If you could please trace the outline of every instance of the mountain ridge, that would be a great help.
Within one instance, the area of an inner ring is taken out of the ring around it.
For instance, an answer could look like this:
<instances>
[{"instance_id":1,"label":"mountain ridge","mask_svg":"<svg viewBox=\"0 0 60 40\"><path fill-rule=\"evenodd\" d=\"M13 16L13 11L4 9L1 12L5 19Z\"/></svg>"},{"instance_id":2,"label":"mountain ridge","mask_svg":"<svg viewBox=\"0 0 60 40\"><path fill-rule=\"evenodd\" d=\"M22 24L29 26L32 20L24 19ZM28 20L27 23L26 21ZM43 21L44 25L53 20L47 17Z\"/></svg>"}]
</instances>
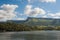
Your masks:
<instances>
[{"instance_id":1,"label":"mountain ridge","mask_svg":"<svg viewBox=\"0 0 60 40\"><path fill-rule=\"evenodd\" d=\"M11 22L15 23L28 25L32 26L39 25L39 26L42 25L47 26L49 25L58 26L56 25L60 26L60 19L47 18L38 18L32 17L28 17L27 20L9 20L6 22Z\"/></svg>"}]
</instances>

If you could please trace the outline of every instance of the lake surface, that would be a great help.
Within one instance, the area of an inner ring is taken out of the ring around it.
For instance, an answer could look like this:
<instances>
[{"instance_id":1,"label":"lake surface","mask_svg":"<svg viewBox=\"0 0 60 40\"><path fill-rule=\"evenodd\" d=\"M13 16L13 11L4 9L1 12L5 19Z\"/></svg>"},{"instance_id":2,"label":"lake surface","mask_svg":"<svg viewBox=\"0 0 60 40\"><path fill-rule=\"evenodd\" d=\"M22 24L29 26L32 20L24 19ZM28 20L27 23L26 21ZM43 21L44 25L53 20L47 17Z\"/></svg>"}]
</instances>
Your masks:
<instances>
[{"instance_id":1,"label":"lake surface","mask_svg":"<svg viewBox=\"0 0 60 40\"><path fill-rule=\"evenodd\" d=\"M25 32L8 32L0 33L0 40L60 40L60 31L28 31L30 32L27 31Z\"/></svg>"}]
</instances>

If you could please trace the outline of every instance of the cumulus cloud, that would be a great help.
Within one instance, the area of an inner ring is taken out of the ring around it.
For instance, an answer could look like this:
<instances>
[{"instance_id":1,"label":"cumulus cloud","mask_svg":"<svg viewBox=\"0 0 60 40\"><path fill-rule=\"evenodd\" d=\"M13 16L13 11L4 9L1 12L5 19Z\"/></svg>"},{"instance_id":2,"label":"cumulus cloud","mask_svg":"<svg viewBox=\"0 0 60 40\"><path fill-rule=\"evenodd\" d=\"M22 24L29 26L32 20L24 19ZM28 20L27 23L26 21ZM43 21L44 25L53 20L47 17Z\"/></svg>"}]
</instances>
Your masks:
<instances>
[{"instance_id":1,"label":"cumulus cloud","mask_svg":"<svg viewBox=\"0 0 60 40\"><path fill-rule=\"evenodd\" d=\"M32 5L27 5L25 9L24 13L28 16L36 17L38 15L42 15L46 14L45 10L43 10L43 9L38 7L34 8L32 8Z\"/></svg>"},{"instance_id":2,"label":"cumulus cloud","mask_svg":"<svg viewBox=\"0 0 60 40\"><path fill-rule=\"evenodd\" d=\"M24 14L27 15L29 17L36 17L49 18L57 18L55 19L60 18L60 12L52 13L49 12L51 11L47 12L43 9L38 7L33 7L32 5L28 5L25 7Z\"/></svg>"},{"instance_id":3,"label":"cumulus cloud","mask_svg":"<svg viewBox=\"0 0 60 40\"><path fill-rule=\"evenodd\" d=\"M5 20L3 21L7 20L10 20L14 17L16 16L15 11L15 10L18 6L19 5L14 5L6 4L2 4L4 5L0 6L1 7L0 12L0 21L3 20L1 21Z\"/></svg>"},{"instance_id":4,"label":"cumulus cloud","mask_svg":"<svg viewBox=\"0 0 60 40\"><path fill-rule=\"evenodd\" d=\"M26 15L30 15L31 10L32 12L31 8L32 10L32 5L27 5L25 8L24 12Z\"/></svg>"},{"instance_id":5,"label":"cumulus cloud","mask_svg":"<svg viewBox=\"0 0 60 40\"><path fill-rule=\"evenodd\" d=\"M16 5L4 4L0 7L4 9L3 10L7 11L8 12L14 12L15 10L18 6Z\"/></svg>"}]
</instances>

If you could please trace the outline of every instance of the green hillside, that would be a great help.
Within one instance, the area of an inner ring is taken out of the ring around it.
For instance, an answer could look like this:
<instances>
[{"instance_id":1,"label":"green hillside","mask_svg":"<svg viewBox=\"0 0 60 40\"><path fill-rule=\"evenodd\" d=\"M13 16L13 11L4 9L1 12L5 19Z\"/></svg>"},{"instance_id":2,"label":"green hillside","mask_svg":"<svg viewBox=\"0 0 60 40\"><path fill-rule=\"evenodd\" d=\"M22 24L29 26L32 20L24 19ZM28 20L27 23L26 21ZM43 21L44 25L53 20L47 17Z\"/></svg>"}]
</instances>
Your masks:
<instances>
[{"instance_id":1,"label":"green hillside","mask_svg":"<svg viewBox=\"0 0 60 40\"><path fill-rule=\"evenodd\" d=\"M36 25L40 25L49 26L47 25L55 26L59 26L60 24L60 19L56 19L48 18L31 18L29 17L26 22L23 23L25 24L33 26L31 25L35 26Z\"/></svg>"}]
</instances>

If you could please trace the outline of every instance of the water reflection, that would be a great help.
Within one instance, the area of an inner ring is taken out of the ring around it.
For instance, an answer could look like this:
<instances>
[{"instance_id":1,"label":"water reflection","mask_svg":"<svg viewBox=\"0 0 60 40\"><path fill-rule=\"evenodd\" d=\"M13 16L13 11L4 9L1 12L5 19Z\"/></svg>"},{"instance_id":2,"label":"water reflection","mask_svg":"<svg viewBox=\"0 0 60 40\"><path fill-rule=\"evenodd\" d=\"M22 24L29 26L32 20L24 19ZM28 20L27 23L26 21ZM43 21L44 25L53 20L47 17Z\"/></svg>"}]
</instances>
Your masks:
<instances>
[{"instance_id":1,"label":"water reflection","mask_svg":"<svg viewBox=\"0 0 60 40\"><path fill-rule=\"evenodd\" d=\"M10 33L12 32L4 33L0 33L0 40L59 40L60 38L59 39L60 35L59 37L60 33L59 31L59 33L57 32L50 32L46 31L48 32L42 31L44 32L14 32Z\"/></svg>"}]
</instances>

